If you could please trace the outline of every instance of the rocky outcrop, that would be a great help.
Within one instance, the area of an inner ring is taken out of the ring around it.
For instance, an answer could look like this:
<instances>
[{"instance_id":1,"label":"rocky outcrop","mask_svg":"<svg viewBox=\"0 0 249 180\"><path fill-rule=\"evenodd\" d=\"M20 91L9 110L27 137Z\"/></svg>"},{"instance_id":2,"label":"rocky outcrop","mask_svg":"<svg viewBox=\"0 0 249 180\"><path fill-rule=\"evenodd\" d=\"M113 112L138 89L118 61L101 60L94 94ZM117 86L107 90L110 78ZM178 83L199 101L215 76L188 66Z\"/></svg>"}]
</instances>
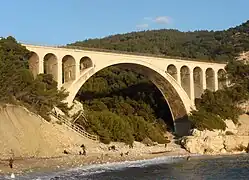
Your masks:
<instances>
[{"instance_id":1,"label":"rocky outcrop","mask_svg":"<svg viewBox=\"0 0 249 180\"><path fill-rule=\"evenodd\" d=\"M234 135L232 136L225 136L224 139L224 147L227 152L239 151L243 151L248 147L249 143L249 136L238 136Z\"/></svg>"},{"instance_id":2,"label":"rocky outcrop","mask_svg":"<svg viewBox=\"0 0 249 180\"><path fill-rule=\"evenodd\" d=\"M234 153L241 152L246 151L246 150L249 145L249 136L241 136L237 135L238 130L237 129L233 122L227 119L226 123L227 127L225 131L217 130L211 131L207 130L201 131L194 129L191 131L192 135L183 137L181 141L182 146L189 152L191 153L206 154L215 154Z\"/></svg>"},{"instance_id":3,"label":"rocky outcrop","mask_svg":"<svg viewBox=\"0 0 249 180\"><path fill-rule=\"evenodd\" d=\"M74 100L73 103L72 107L69 111L68 113L70 117L74 116L74 115L79 113L81 110L83 112L84 111L83 106L83 104L76 100Z\"/></svg>"}]
</instances>

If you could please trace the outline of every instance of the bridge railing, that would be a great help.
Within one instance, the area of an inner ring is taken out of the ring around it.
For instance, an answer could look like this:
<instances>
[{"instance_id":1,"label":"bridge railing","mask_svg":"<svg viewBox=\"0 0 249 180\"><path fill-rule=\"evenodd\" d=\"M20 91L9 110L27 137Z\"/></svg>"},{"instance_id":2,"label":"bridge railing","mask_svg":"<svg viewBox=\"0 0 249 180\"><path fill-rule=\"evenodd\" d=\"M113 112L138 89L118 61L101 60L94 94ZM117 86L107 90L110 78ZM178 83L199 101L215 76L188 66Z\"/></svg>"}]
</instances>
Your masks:
<instances>
[{"instance_id":1,"label":"bridge railing","mask_svg":"<svg viewBox=\"0 0 249 180\"><path fill-rule=\"evenodd\" d=\"M66 46L55 46L58 48L74 49L77 50L95 51L111 53L124 54L130 55L145 56L154 57L163 58L176 59L183 60L196 61L212 63L223 64L227 62L225 61L218 61L218 62L213 60L207 59L198 59L185 57L175 56L163 55L148 53L131 52L125 51L113 50L109 49L95 48L85 47L79 46L75 46L70 45Z\"/></svg>"},{"instance_id":2,"label":"bridge railing","mask_svg":"<svg viewBox=\"0 0 249 180\"><path fill-rule=\"evenodd\" d=\"M228 62L225 61L216 61L208 59L198 59L185 57L175 56L163 55L148 53L143 53L135 52L123 51L107 49L99 48L84 47L80 46L66 45L67 46L51 45L45 45L37 44L27 43L23 42L23 44L38 46L50 47L57 48L73 49L78 50L95 51L111 53L124 54L130 55L145 56L154 57L163 58L167 58L183 60L196 61L212 63L223 64Z\"/></svg>"},{"instance_id":3,"label":"bridge railing","mask_svg":"<svg viewBox=\"0 0 249 180\"><path fill-rule=\"evenodd\" d=\"M78 124L71 123L69 120L60 115L57 115L53 113L50 114L52 115L56 118L58 119L64 124L68 127L73 130L80 135L80 136L85 137L92 140L97 141L99 140L99 137L96 135L91 134L87 132L86 131L84 127Z\"/></svg>"}]
</instances>

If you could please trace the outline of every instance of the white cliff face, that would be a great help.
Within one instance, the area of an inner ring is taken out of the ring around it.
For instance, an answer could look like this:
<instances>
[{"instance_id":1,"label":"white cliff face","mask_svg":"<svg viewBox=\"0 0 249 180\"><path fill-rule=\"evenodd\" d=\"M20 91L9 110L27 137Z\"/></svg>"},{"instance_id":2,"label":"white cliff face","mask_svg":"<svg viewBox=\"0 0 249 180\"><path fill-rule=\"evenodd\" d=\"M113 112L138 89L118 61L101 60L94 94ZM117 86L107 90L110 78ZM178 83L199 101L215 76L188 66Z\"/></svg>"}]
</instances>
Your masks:
<instances>
[{"instance_id":1,"label":"white cliff face","mask_svg":"<svg viewBox=\"0 0 249 180\"><path fill-rule=\"evenodd\" d=\"M234 133L232 134L237 134L238 132L238 130L236 126L233 122L232 120L225 120L226 126L227 126L225 132L229 132L227 131Z\"/></svg>"},{"instance_id":2,"label":"white cliff face","mask_svg":"<svg viewBox=\"0 0 249 180\"><path fill-rule=\"evenodd\" d=\"M238 136L234 135L236 136L225 136L224 139L224 148L225 148L227 152L232 152L236 150L241 151L239 150L247 147L248 147L249 141L249 136Z\"/></svg>"},{"instance_id":3,"label":"white cliff face","mask_svg":"<svg viewBox=\"0 0 249 180\"><path fill-rule=\"evenodd\" d=\"M69 113L68 113L70 117L71 117L76 114L80 112L80 111L84 111L83 106L83 104L76 100L74 100L72 107L72 109L70 109Z\"/></svg>"},{"instance_id":4,"label":"white cliff face","mask_svg":"<svg viewBox=\"0 0 249 180\"><path fill-rule=\"evenodd\" d=\"M195 129L194 132L195 134L192 136L187 136L183 138L181 142L185 149L191 153L206 154L218 154L224 152L224 146L223 141L224 143L223 135L218 131L207 131L209 130L201 131Z\"/></svg>"},{"instance_id":5,"label":"white cliff face","mask_svg":"<svg viewBox=\"0 0 249 180\"><path fill-rule=\"evenodd\" d=\"M181 143L185 148L185 149L191 153L206 154L215 154L234 153L244 151L248 147L249 143L249 136L241 136L237 135L238 130L234 123L230 120L225 120L227 127L225 131L217 130L211 131L207 130L201 131L194 129L191 131L192 135L191 136L187 136L182 138Z\"/></svg>"}]
</instances>

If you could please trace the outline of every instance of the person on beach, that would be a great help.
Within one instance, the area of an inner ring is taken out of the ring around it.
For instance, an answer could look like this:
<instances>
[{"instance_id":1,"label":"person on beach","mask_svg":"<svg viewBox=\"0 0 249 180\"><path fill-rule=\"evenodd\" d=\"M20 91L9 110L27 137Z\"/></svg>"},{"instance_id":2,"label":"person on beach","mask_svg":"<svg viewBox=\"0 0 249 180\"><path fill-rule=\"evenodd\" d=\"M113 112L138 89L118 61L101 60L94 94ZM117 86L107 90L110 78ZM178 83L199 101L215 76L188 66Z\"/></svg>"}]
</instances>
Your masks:
<instances>
[{"instance_id":1,"label":"person on beach","mask_svg":"<svg viewBox=\"0 0 249 180\"><path fill-rule=\"evenodd\" d=\"M14 152L12 148L10 151L11 156L10 154L9 165L9 166L12 170L13 167L14 159Z\"/></svg>"},{"instance_id":2,"label":"person on beach","mask_svg":"<svg viewBox=\"0 0 249 180\"><path fill-rule=\"evenodd\" d=\"M9 167L12 169L13 168L13 164L14 160L12 156L9 160Z\"/></svg>"},{"instance_id":3,"label":"person on beach","mask_svg":"<svg viewBox=\"0 0 249 180\"><path fill-rule=\"evenodd\" d=\"M83 144L79 147L81 147L83 152L82 151L82 155L86 156L86 148L84 144Z\"/></svg>"}]
</instances>

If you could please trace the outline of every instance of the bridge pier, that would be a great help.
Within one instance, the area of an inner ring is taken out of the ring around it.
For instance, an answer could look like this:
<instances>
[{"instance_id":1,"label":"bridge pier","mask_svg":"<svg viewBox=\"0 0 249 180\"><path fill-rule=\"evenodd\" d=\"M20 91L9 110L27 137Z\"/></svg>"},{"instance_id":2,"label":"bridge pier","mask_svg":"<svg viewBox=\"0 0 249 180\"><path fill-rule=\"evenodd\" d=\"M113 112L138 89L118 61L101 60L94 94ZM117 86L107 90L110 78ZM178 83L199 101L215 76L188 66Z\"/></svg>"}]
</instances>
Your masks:
<instances>
[{"instance_id":1,"label":"bridge pier","mask_svg":"<svg viewBox=\"0 0 249 180\"><path fill-rule=\"evenodd\" d=\"M62 61L58 61L58 72L57 70L58 73L57 78L58 76L57 83L58 89L62 89L61 88L63 84L62 81L63 77L62 79L63 75L62 70Z\"/></svg>"},{"instance_id":2,"label":"bridge pier","mask_svg":"<svg viewBox=\"0 0 249 180\"><path fill-rule=\"evenodd\" d=\"M76 70L76 78L77 80L80 76L80 61L79 63L76 59L76 66L75 64Z\"/></svg>"},{"instance_id":3,"label":"bridge pier","mask_svg":"<svg viewBox=\"0 0 249 180\"><path fill-rule=\"evenodd\" d=\"M194 78L193 71L194 70L190 69L190 98L194 105L195 104L195 100L194 85Z\"/></svg>"},{"instance_id":4,"label":"bridge pier","mask_svg":"<svg viewBox=\"0 0 249 180\"><path fill-rule=\"evenodd\" d=\"M181 84L181 71L179 66L177 69L177 80L178 84L182 85Z\"/></svg>"},{"instance_id":5,"label":"bridge pier","mask_svg":"<svg viewBox=\"0 0 249 180\"><path fill-rule=\"evenodd\" d=\"M202 71L202 81L203 91L206 90L207 86L206 88L206 75L205 71ZM203 93L203 92L202 91L202 93Z\"/></svg>"},{"instance_id":6,"label":"bridge pier","mask_svg":"<svg viewBox=\"0 0 249 180\"><path fill-rule=\"evenodd\" d=\"M218 89L218 73L219 72L215 71L214 76L214 91L217 91Z\"/></svg>"}]
</instances>

